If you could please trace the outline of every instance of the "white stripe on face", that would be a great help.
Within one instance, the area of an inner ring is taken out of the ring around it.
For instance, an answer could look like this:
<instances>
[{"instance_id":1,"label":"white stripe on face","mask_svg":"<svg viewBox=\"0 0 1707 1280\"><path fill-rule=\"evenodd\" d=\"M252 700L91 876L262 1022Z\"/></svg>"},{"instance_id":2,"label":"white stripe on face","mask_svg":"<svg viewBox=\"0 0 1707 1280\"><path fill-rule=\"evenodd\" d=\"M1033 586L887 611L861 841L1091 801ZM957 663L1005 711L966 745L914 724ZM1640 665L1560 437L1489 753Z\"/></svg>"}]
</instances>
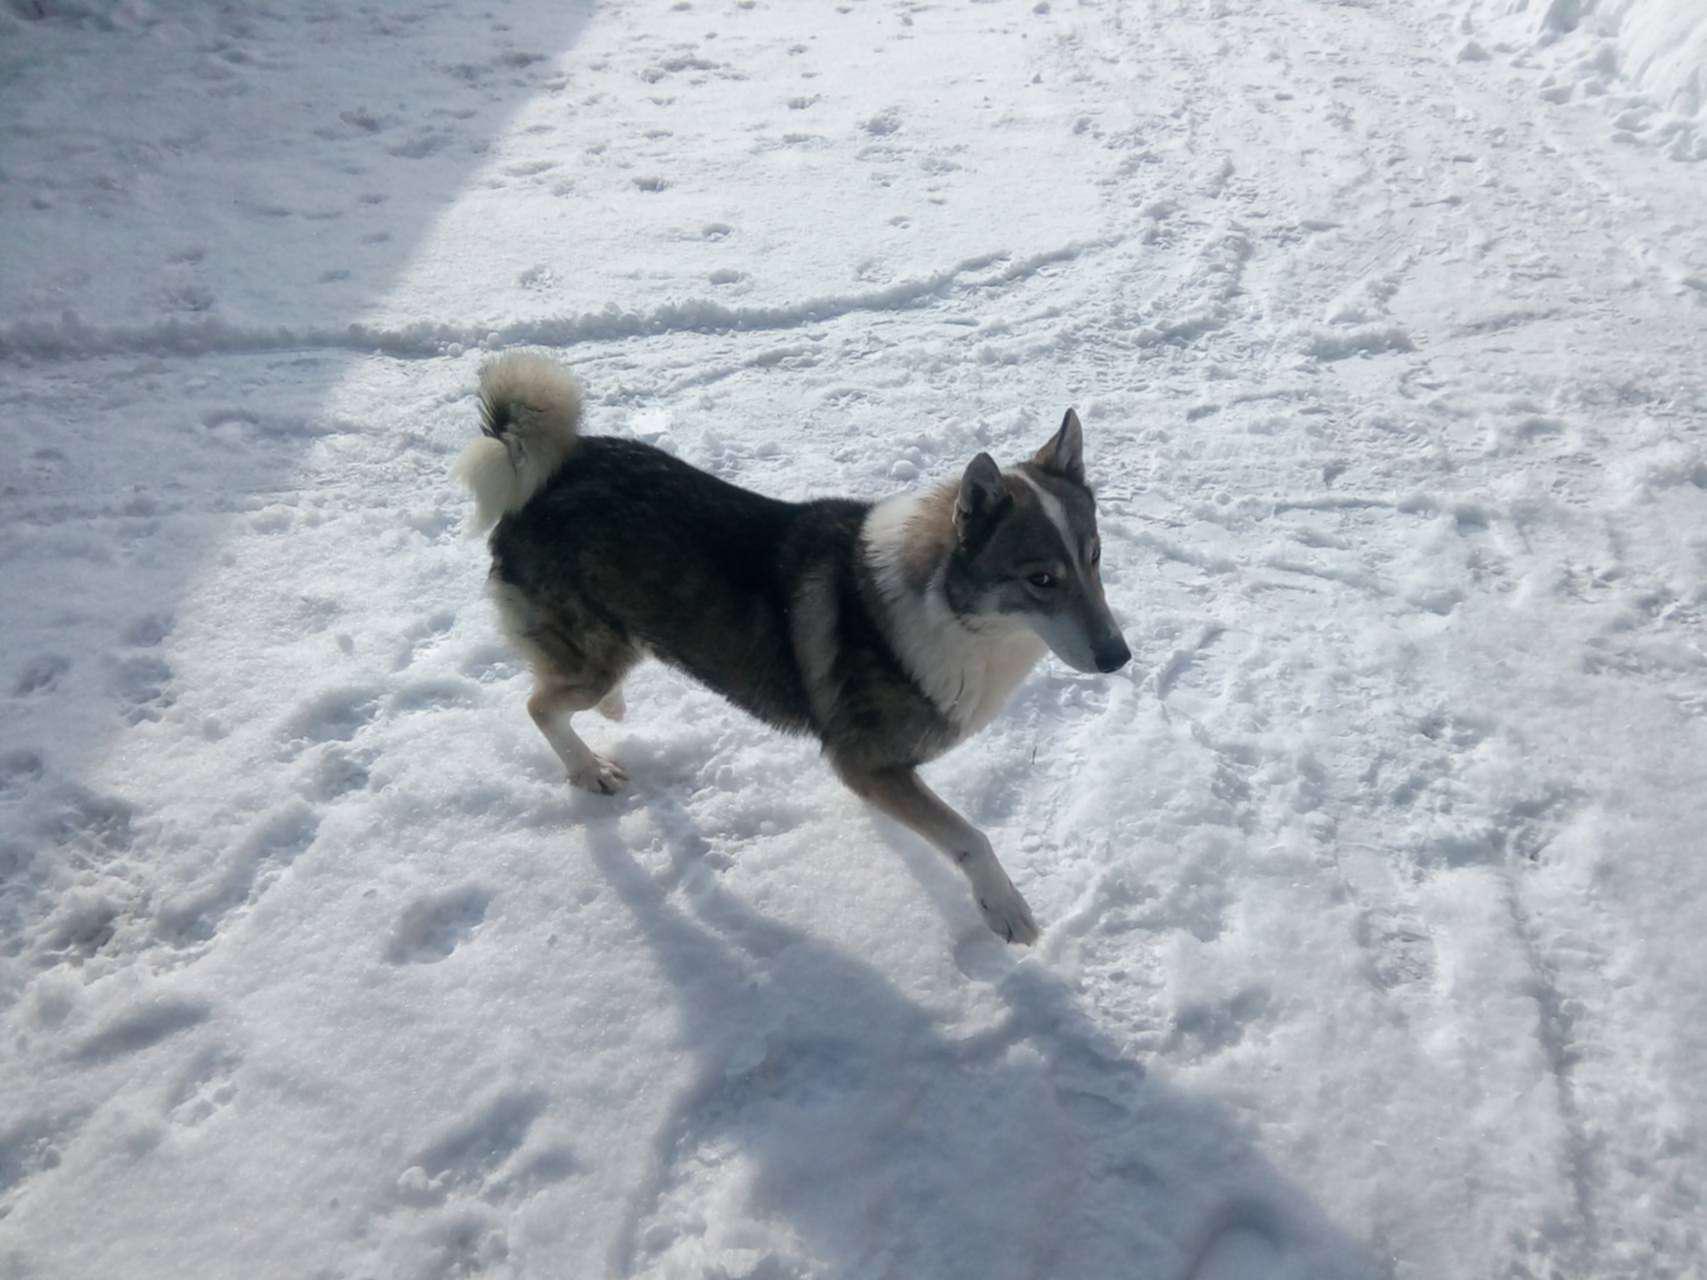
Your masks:
<instances>
[{"instance_id":1,"label":"white stripe on face","mask_svg":"<svg viewBox=\"0 0 1707 1280\"><path fill-rule=\"evenodd\" d=\"M1076 544L1071 534L1068 519L1062 504L1055 496L1021 470L1017 469L1008 473L1024 482L1038 496L1042 508L1061 538L1067 563L1070 568L1077 569L1079 565L1079 557Z\"/></svg>"}]
</instances>

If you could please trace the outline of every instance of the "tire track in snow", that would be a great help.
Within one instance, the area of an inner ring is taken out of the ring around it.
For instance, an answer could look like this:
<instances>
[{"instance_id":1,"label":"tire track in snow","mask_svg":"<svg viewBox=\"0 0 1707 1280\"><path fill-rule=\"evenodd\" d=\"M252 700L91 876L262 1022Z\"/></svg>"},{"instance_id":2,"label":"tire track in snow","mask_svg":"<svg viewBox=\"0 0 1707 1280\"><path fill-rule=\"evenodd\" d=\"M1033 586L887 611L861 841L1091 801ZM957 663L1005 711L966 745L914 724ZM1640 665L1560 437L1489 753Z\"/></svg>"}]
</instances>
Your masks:
<instances>
[{"instance_id":1,"label":"tire track in snow","mask_svg":"<svg viewBox=\"0 0 1707 1280\"><path fill-rule=\"evenodd\" d=\"M1565 1132L1564 1168L1575 1210L1575 1221L1561 1225L1566 1234L1561 1263L1568 1274L1604 1274L1597 1209L1598 1191L1604 1182L1595 1169L1595 1155L1579 1102L1574 1070L1578 1058L1571 1048L1575 1024L1537 928L1523 900L1513 874L1505 874L1505 895L1512 928L1533 980L1532 992L1538 1007L1536 1033L1550 1071L1556 1109Z\"/></svg>"},{"instance_id":2,"label":"tire track in snow","mask_svg":"<svg viewBox=\"0 0 1707 1280\"><path fill-rule=\"evenodd\" d=\"M315 350L339 350L409 359L435 358L485 346L498 349L521 345L554 347L683 333L780 330L832 320L854 313L922 308L956 293L999 289L1115 241L1078 241L1022 258L999 250L968 258L933 274L873 290L819 295L793 304L732 306L707 300L680 301L644 311L623 310L613 304L601 311L529 320L496 327L425 321L399 329L355 323L343 328L268 328L227 322L214 317L137 326L89 326L73 315L54 321L18 321L0 328L0 359L75 360L114 355L193 356ZM976 275L998 264L1006 264L985 276Z\"/></svg>"}]
</instances>

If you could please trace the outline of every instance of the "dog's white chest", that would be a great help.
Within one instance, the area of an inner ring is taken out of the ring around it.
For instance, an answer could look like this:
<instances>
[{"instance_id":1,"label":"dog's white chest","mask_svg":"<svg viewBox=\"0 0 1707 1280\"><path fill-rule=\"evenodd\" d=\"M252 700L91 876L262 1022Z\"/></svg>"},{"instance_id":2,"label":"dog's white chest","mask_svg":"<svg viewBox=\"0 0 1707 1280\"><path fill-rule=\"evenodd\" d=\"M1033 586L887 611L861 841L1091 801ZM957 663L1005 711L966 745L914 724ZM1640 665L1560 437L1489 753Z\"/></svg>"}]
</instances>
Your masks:
<instances>
[{"instance_id":1,"label":"dog's white chest","mask_svg":"<svg viewBox=\"0 0 1707 1280\"><path fill-rule=\"evenodd\" d=\"M1029 629L1017 628L996 633L968 628L955 618L938 595L907 609L900 609L895 637L900 658L922 690L956 728L958 740L976 734L996 716L1047 648Z\"/></svg>"},{"instance_id":2,"label":"dog's white chest","mask_svg":"<svg viewBox=\"0 0 1707 1280\"><path fill-rule=\"evenodd\" d=\"M945 596L941 563L926 586L910 586L902 569L909 543L923 526L919 516L921 504L934 499L930 493L908 493L886 501L873 510L865 532L867 554L885 607L884 628L908 674L954 728L956 742L979 731L991 721L1046 650L1044 642L1028 628L1009 619L990 616L967 622L956 616Z\"/></svg>"},{"instance_id":3,"label":"dog's white chest","mask_svg":"<svg viewBox=\"0 0 1707 1280\"><path fill-rule=\"evenodd\" d=\"M960 631L974 641L957 660L956 697L942 708L964 737L974 735L987 725L1005 706L1017 687L1045 652L1045 644L1029 631L1020 631L998 639L988 639Z\"/></svg>"}]
</instances>

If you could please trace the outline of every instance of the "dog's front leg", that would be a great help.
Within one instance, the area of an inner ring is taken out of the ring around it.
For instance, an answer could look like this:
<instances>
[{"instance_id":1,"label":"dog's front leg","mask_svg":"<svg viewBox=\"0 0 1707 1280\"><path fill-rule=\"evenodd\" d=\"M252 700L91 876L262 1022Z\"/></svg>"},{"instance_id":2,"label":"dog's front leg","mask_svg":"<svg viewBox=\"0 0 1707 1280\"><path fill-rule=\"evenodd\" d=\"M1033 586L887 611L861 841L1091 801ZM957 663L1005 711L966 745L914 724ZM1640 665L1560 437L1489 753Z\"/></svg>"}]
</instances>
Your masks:
<instances>
[{"instance_id":1,"label":"dog's front leg","mask_svg":"<svg viewBox=\"0 0 1707 1280\"><path fill-rule=\"evenodd\" d=\"M1010 942L1030 945L1040 934L1028 906L997 859L988 839L929 789L911 768L860 770L843 767L839 773L854 792L880 810L908 827L952 860L970 881L975 899L989 928Z\"/></svg>"}]
</instances>

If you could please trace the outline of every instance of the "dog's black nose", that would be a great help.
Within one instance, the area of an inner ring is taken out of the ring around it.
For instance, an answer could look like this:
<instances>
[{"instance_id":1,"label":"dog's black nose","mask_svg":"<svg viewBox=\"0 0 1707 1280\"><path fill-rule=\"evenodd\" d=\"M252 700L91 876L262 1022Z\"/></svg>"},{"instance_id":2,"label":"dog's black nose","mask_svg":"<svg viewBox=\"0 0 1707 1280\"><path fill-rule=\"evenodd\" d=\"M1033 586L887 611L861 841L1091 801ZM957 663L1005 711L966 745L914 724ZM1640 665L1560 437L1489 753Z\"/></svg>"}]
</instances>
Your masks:
<instances>
[{"instance_id":1,"label":"dog's black nose","mask_svg":"<svg viewBox=\"0 0 1707 1280\"><path fill-rule=\"evenodd\" d=\"M1094 655L1098 670L1103 673L1111 673L1118 670L1128 662L1131 656L1130 651L1123 639L1117 636L1111 644L1098 647Z\"/></svg>"}]
</instances>

